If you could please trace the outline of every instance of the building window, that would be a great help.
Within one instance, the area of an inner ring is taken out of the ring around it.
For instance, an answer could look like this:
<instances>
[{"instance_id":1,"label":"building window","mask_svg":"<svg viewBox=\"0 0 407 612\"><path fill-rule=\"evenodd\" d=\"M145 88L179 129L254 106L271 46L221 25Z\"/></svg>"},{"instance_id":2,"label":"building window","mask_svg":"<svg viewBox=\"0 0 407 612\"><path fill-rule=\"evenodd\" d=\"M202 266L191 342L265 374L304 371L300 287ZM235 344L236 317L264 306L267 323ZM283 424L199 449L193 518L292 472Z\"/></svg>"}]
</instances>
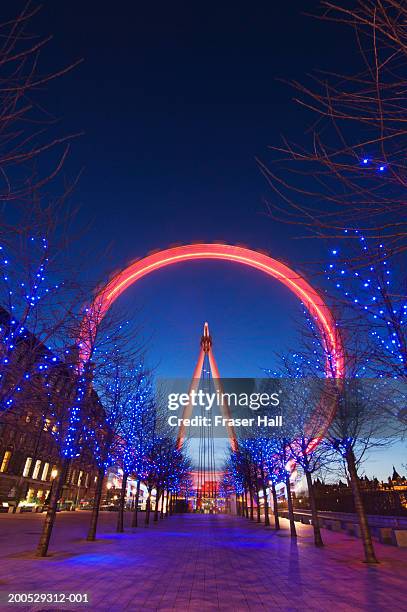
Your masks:
<instances>
[{"instance_id":1,"label":"building window","mask_svg":"<svg viewBox=\"0 0 407 612\"><path fill-rule=\"evenodd\" d=\"M70 482L71 484L75 484L75 480L76 470L73 470L71 475Z\"/></svg>"},{"instance_id":2,"label":"building window","mask_svg":"<svg viewBox=\"0 0 407 612\"><path fill-rule=\"evenodd\" d=\"M44 423L43 430L44 431L48 431L50 427L51 421L49 418L46 418Z\"/></svg>"},{"instance_id":3,"label":"building window","mask_svg":"<svg viewBox=\"0 0 407 612\"><path fill-rule=\"evenodd\" d=\"M24 468L23 473L23 477L27 477L28 476L32 461L32 459L31 457L27 457Z\"/></svg>"},{"instance_id":4,"label":"building window","mask_svg":"<svg viewBox=\"0 0 407 612\"><path fill-rule=\"evenodd\" d=\"M44 481L48 478L47 477L49 467L49 463L45 463L42 471L41 480Z\"/></svg>"},{"instance_id":5,"label":"building window","mask_svg":"<svg viewBox=\"0 0 407 612\"><path fill-rule=\"evenodd\" d=\"M77 483L79 488L81 485L81 484L83 476L83 471L81 471L83 470L79 471L78 481Z\"/></svg>"},{"instance_id":6,"label":"building window","mask_svg":"<svg viewBox=\"0 0 407 612\"><path fill-rule=\"evenodd\" d=\"M33 472L32 478L37 480L39 472L41 464L41 460L36 460L35 465Z\"/></svg>"},{"instance_id":7,"label":"building window","mask_svg":"<svg viewBox=\"0 0 407 612\"><path fill-rule=\"evenodd\" d=\"M89 485L89 473L86 473L85 482L85 487L87 488Z\"/></svg>"},{"instance_id":8,"label":"building window","mask_svg":"<svg viewBox=\"0 0 407 612\"><path fill-rule=\"evenodd\" d=\"M5 452L0 468L0 472L6 472L10 461L11 455L12 454L9 450Z\"/></svg>"}]
</instances>

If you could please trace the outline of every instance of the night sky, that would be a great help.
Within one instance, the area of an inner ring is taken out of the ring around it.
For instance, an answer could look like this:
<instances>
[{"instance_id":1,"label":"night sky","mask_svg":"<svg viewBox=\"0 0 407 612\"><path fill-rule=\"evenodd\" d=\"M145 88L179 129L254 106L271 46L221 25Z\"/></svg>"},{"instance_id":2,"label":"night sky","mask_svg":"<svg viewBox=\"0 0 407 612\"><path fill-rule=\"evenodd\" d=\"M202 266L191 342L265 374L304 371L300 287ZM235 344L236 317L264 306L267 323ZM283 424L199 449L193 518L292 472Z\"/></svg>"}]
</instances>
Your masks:
<instances>
[{"instance_id":1,"label":"night sky","mask_svg":"<svg viewBox=\"0 0 407 612\"><path fill-rule=\"evenodd\" d=\"M270 2L192 5L185 3L112 3L47 0L37 24L39 33L55 35L46 55L46 68L58 68L82 56L86 61L69 75L54 82L47 92L47 108L61 118L61 132L84 130L85 134L74 144L64 173L71 176L84 169L72 201L81 205L80 222L92 224L85 243L91 256L86 259L96 279L104 278L127 262L170 244L220 240L260 248L300 269L309 259L322 258L322 246L293 240L296 230L271 221L265 214L265 200L271 194L255 163L255 156L267 160L269 144L278 144L282 134L301 139L309 118L291 102L293 91L279 79L302 78L313 70L343 63L344 53L332 44L333 28L301 13L318 11L318 2L292 2L276 8ZM221 373L226 376L257 375L275 359L274 353L286 350L295 343L294 320L301 308L287 290L258 273L231 264L189 263L155 273L127 292L123 301L141 323L143 334L150 341L149 360L165 376L187 376L193 369L203 322L209 320Z\"/></svg>"},{"instance_id":2,"label":"night sky","mask_svg":"<svg viewBox=\"0 0 407 612\"><path fill-rule=\"evenodd\" d=\"M285 81L294 79L304 82L316 69L343 73L352 69L352 33L303 14L319 12L316 0L279 3L149 3L64 0L45 0L43 9L33 25L36 34L55 36L41 62L41 70L56 70L83 56L83 64L39 94L48 110L60 119L59 133L84 132L74 143L63 173L69 178L83 171L71 202L81 206L78 226L91 225L81 243L71 250L85 276L100 281L132 260L175 243L219 240L265 250L300 271L311 261L323 260L328 246L314 241L295 240L299 230L273 221L266 215L265 201L271 194L254 161L256 156L266 161L270 154L267 146L280 144L282 135L301 143L312 118L292 101L294 92ZM209 321L221 376L262 376L262 367L272 367L278 354L296 345L301 307L286 289L257 272L231 264L198 262L173 266L142 280L119 300L141 327L143 339L148 341L147 359L159 376L190 377L194 368L204 321ZM318 288L323 281L320 275L310 279Z\"/></svg>"}]
</instances>

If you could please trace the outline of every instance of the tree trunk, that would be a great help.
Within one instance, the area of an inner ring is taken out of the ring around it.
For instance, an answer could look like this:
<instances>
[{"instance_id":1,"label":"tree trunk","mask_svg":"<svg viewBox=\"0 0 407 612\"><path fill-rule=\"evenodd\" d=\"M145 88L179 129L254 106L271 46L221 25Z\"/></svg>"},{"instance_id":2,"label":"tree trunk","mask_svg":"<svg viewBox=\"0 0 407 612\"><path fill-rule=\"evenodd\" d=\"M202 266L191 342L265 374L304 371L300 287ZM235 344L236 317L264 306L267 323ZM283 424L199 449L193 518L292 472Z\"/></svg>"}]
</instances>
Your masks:
<instances>
[{"instance_id":1,"label":"tree trunk","mask_svg":"<svg viewBox=\"0 0 407 612\"><path fill-rule=\"evenodd\" d=\"M253 508L254 501L253 492L252 488L249 489L250 507L250 520L253 521L254 519L254 506Z\"/></svg>"},{"instance_id":2,"label":"tree trunk","mask_svg":"<svg viewBox=\"0 0 407 612\"><path fill-rule=\"evenodd\" d=\"M138 507L140 494L141 480L142 479L138 479L137 482L136 494L135 499L135 505L133 511L132 521L131 526L132 528L136 528L138 525Z\"/></svg>"},{"instance_id":3,"label":"tree trunk","mask_svg":"<svg viewBox=\"0 0 407 612\"><path fill-rule=\"evenodd\" d=\"M40 539L36 552L36 556L40 557L44 557L47 555L48 549L53 527L54 526L58 502L62 492L66 477L69 468L70 460L65 458L62 463L60 473L52 484L49 504Z\"/></svg>"},{"instance_id":4,"label":"tree trunk","mask_svg":"<svg viewBox=\"0 0 407 612\"><path fill-rule=\"evenodd\" d=\"M249 518L249 512L247 498L247 490L245 487L244 494L244 498L245 510L245 514L246 518Z\"/></svg>"},{"instance_id":5,"label":"tree trunk","mask_svg":"<svg viewBox=\"0 0 407 612\"><path fill-rule=\"evenodd\" d=\"M98 472L98 477L93 508L92 511L90 524L87 537L87 541L95 541L96 537L97 523L98 521L100 505L102 493L103 483L105 472L104 468L100 468Z\"/></svg>"},{"instance_id":6,"label":"tree trunk","mask_svg":"<svg viewBox=\"0 0 407 612\"><path fill-rule=\"evenodd\" d=\"M164 497L165 492L164 488L162 491L161 500L160 515L160 519L163 519L164 517L164 503L165 495Z\"/></svg>"},{"instance_id":7,"label":"tree trunk","mask_svg":"<svg viewBox=\"0 0 407 612\"><path fill-rule=\"evenodd\" d=\"M119 505L117 524L117 528L116 531L120 533L124 533L124 508L125 504L126 488L128 475L123 472L121 491Z\"/></svg>"},{"instance_id":8,"label":"tree trunk","mask_svg":"<svg viewBox=\"0 0 407 612\"><path fill-rule=\"evenodd\" d=\"M169 513L170 495L170 494L169 490L167 490L166 507L165 517L166 516L168 519Z\"/></svg>"},{"instance_id":9,"label":"tree trunk","mask_svg":"<svg viewBox=\"0 0 407 612\"><path fill-rule=\"evenodd\" d=\"M350 477L355 508L358 518L364 550L366 563L378 563L375 553L373 545L369 526L361 494L354 453L351 449L346 456L347 465Z\"/></svg>"},{"instance_id":10,"label":"tree trunk","mask_svg":"<svg viewBox=\"0 0 407 612\"><path fill-rule=\"evenodd\" d=\"M323 546L323 542L320 529L319 522L318 514L315 497L314 490L311 473L307 471L305 473L307 482L309 497L310 504L312 517L312 521L314 534L314 544L319 547Z\"/></svg>"},{"instance_id":11,"label":"tree trunk","mask_svg":"<svg viewBox=\"0 0 407 612\"><path fill-rule=\"evenodd\" d=\"M274 523L274 527L275 531L280 529L279 516L278 510L277 495L275 485L275 484L272 480L272 486L271 484L272 491L273 505Z\"/></svg>"},{"instance_id":12,"label":"tree trunk","mask_svg":"<svg viewBox=\"0 0 407 612\"><path fill-rule=\"evenodd\" d=\"M266 484L264 467L263 463L261 463L260 468L261 482L262 484L263 498L264 516L265 526L270 526L269 512L268 497L267 499Z\"/></svg>"},{"instance_id":13,"label":"tree trunk","mask_svg":"<svg viewBox=\"0 0 407 612\"><path fill-rule=\"evenodd\" d=\"M158 520L158 513L159 503L161 495L161 491L158 489L157 488L155 504L154 517L154 522L157 522Z\"/></svg>"},{"instance_id":14,"label":"tree trunk","mask_svg":"<svg viewBox=\"0 0 407 612\"><path fill-rule=\"evenodd\" d=\"M151 508L151 494L152 488L148 488L148 494L146 506L145 525L146 528L149 525Z\"/></svg>"},{"instance_id":15,"label":"tree trunk","mask_svg":"<svg viewBox=\"0 0 407 612\"><path fill-rule=\"evenodd\" d=\"M264 514L265 526L269 526L270 524L269 511L269 507L267 495L267 492L265 484L263 486L263 492Z\"/></svg>"},{"instance_id":16,"label":"tree trunk","mask_svg":"<svg viewBox=\"0 0 407 612\"><path fill-rule=\"evenodd\" d=\"M261 521L261 515L260 502L259 489L257 489L257 523L260 523Z\"/></svg>"},{"instance_id":17,"label":"tree trunk","mask_svg":"<svg viewBox=\"0 0 407 612\"><path fill-rule=\"evenodd\" d=\"M285 482L287 491L288 513L289 514L290 528L291 537L296 538L297 536L295 524L294 517L293 507L291 493L290 480L289 473L288 475L287 473Z\"/></svg>"}]
</instances>

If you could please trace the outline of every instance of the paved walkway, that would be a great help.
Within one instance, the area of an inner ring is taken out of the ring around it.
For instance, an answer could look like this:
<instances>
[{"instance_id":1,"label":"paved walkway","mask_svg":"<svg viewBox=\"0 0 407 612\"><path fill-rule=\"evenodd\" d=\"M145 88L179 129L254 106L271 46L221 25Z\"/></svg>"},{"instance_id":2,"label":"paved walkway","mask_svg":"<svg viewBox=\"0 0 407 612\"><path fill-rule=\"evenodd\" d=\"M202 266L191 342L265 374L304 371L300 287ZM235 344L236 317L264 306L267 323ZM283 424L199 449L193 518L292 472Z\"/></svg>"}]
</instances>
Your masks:
<instances>
[{"instance_id":1,"label":"paved walkway","mask_svg":"<svg viewBox=\"0 0 407 612\"><path fill-rule=\"evenodd\" d=\"M325 549L317 550L313 547L311 527L299 525L298 543L290 541L286 520L280 533L237 517L202 515L182 515L170 517L147 529L143 527L123 534L114 533L115 513L101 513L100 541L91 544L83 540L90 514L83 512L59 514L50 549L51 556L45 559L35 559L32 553L37 542L43 515L0 515L0 591L4 594L12 591L89 593L90 604L79 606L46 604L32 607L0 604L0 610L81 610L111 612L157 610L230 610L337 611L394 609L407 612L406 582L407 572L407 550L377 544L377 552L382 564L371 568L360 562L362 545L356 538L324 531Z\"/></svg>"}]
</instances>

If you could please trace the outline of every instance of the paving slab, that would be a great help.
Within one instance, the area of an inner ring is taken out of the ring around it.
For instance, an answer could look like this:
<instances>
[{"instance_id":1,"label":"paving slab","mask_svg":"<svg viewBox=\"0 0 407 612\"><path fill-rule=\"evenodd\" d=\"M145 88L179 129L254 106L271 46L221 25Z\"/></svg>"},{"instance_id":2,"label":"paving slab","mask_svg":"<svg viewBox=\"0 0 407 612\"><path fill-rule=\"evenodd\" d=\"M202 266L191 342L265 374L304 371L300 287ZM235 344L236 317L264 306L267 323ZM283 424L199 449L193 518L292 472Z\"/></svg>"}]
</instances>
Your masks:
<instances>
[{"instance_id":1,"label":"paving slab","mask_svg":"<svg viewBox=\"0 0 407 612\"><path fill-rule=\"evenodd\" d=\"M115 533L116 514L101 512L98 541L86 542L85 537L90 515L86 512L63 512L58 514L48 558L38 559L33 556L45 515L38 514L0 515L0 572L1 612L21 611L82 610L86 612L193 610L261 610L323 612L379 611L387 607L407 612L406 582L407 572L407 549L375 544L380 564L372 567L362 563L361 541L342 533L323 531L325 546L321 549L314 548L312 526L297 524L298 536L296 542L290 538L287 520L281 519L282 529L278 532L243 518L226 515L174 515L148 527L130 528L130 515L126 515L126 530L124 534ZM6 593L87 593L90 604L69 603L29 605L9 605L5 603Z\"/></svg>"}]
</instances>

